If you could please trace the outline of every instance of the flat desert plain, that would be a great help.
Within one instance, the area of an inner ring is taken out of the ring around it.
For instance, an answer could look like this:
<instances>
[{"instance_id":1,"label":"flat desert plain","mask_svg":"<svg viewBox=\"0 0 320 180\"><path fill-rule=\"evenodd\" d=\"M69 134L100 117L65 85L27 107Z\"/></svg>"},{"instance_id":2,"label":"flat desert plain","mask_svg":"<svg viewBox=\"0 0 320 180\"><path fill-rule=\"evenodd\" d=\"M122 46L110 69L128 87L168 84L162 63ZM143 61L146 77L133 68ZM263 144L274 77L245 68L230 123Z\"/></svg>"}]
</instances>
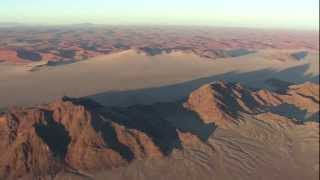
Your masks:
<instances>
[{"instance_id":1,"label":"flat desert plain","mask_svg":"<svg viewBox=\"0 0 320 180\"><path fill-rule=\"evenodd\" d=\"M246 84L252 87L258 87L265 86L264 81L271 78L277 78L281 77L281 80L292 82L302 82L315 79L319 72L319 54L315 53L309 53L305 59L299 61L283 55L289 53L283 50L265 50L244 56L214 60L207 58L202 58L192 53L176 52L154 56L150 56L131 50L109 55L103 55L90 59L66 65L41 67L35 71L29 71L25 66L13 65L6 63L0 63L0 108L11 106L30 105L45 103L64 96L81 97L88 96L93 98L105 105L116 105L127 106L137 104L150 104L158 102L175 101L185 97L193 90L204 84L217 80L225 80L238 82Z\"/></svg>"}]
</instances>

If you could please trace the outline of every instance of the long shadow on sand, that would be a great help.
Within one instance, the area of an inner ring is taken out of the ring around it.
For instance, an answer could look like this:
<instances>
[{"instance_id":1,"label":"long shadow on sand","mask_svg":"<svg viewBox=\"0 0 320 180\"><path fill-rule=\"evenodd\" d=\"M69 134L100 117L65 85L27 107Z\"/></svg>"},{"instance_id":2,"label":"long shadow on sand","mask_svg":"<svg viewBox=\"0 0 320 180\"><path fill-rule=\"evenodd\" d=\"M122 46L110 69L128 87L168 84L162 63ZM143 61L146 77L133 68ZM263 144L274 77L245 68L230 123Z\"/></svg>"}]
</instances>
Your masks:
<instances>
[{"instance_id":1,"label":"long shadow on sand","mask_svg":"<svg viewBox=\"0 0 320 180\"><path fill-rule=\"evenodd\" d=\"M206 124L193 112L189 111L183 107L183 103L191 92L203 85L214 81L221 80L232 82L240 82L250 87L259 87L264 85L263 81L272 78L277 78L296 83L299 83L312 80L315 77L311 75L305 75L306 70L309 68L309 65L304 65L281 71L275 71L271 69L265 69L257 71L244 73L232 72L208 77L172 85L160 87L127 91L109 92L101 93L86 97L96 101L106 106L122 106L125 114L129 114L137 120L141 120L141 122L118 121L118 123L123 124L130 127L139 128L141 124L148 122L152 123L155 118L157 122L166 121L171 123L174 127L183 132L190 132L198 136L201 140L206 141L216 128L215 124ZM147 129L141 129L148 134L155 132L151 132ZM151 136L158 136L156 133ZM122 108L117 107L118 110Z\"/></svg>"},{"instance_id":2,"label":"long shadow on sand","mask_svg":"<svg viewBox=\"0 0 320 180\"><path fill-rule=\"evenodd\" d=\"M186 98L191 92L195 90L201 86L218 80L222 80L230 82L239 82L253 88L270 88L264 81L271 78L275 78L294 83L301 83L307 81L314 81L317 76L307 75L304 73L309 69L309 64L304 65L295 67L287 69L283 71L276 71L272 69L264 69L256 71L250 72L241 73L237 72L230 72L218 75L211 76L198 79L177 84L159 87L125 91L114 91L104 92L89 96L86 98L90 98L106 106L130 106L140 104L148 105L160 102L173 102L181 100Z\"/></svg>"}]
</instances>

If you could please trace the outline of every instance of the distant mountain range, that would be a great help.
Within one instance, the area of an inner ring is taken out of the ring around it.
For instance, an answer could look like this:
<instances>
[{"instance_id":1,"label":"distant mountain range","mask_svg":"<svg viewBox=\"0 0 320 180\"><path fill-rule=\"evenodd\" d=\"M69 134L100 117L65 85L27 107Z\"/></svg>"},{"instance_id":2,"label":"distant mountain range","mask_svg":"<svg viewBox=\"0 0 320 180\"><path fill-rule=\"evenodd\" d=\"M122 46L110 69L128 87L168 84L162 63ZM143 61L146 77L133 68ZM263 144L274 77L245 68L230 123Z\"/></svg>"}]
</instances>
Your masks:
<instances>
[{"instance_id":1,"label":"distant mountain range","mask_svg":"<svg viewBox=\"0 0 320 180\"><path fill-rule=\"evenodd\" d=\"M74 61L86 59L100 55L133 49L151 56L178 51L191 52L202 57L214 59L233 57L237 57L251 54L261 50L275 49L289 50L293 51L291 55L282 55L299 60L303 60L308 54L308 52L318 52L319 46L317 40L318 34L311 32L266 31L229 28L206 28L200 29L194 28L190 28L185 31L178 27L165 27L113 26L105 26L88 23L61 26L27 25L16 23L0 23L0 35L1 39L0 50L0 60L23 64L41 60L48 61L65 61L74 60ZM296 38L288 38L293 36Z\"/></svg>"}]
</instances>

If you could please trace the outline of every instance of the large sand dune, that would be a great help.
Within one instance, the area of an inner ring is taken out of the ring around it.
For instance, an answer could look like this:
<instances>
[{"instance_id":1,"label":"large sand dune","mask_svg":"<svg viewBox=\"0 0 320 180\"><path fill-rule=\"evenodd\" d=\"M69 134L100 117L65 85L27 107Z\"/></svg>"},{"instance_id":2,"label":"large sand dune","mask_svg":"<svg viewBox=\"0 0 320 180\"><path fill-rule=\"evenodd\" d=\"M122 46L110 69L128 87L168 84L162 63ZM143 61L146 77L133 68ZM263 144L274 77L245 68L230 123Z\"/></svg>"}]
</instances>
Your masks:
<instances>
[{"instance_id":1,"label":"large sand dune","mask_svg":"<svg viewBox=\"0 0 320 180\"><path fill-rule=\"evenodd\" d=\"M224 79L232 81L237 81L248 84L252 86L263 86L263 80L270 78L279 78L283 80L294 82L301 82L310 80L319 74L319 55L315 53L309 53L307 57L303 60L298 61L288 57L283 58L284 50L279 51L273 50L267 50L239 57L214 60L200 57L191 53L176 52L154 56L150 56L130 50L123 52L109 55L99 56L92 59L71 64L52 67L43 67L39 70L30 72L23 66L12 65L5 63L0 63L0 109L8 106L17 105L27 105L47 102L65 95L77 97L82 96L92 96L99 95L100 102L105 103L101 97L104 93L113 92L118 93L139 90L134 93L129 94L123 93L120 101L115 104L111 100L106 105L130 105L140 103L154 103L160 101L167 101L163 99L165 91L158 88L157 93L153 93L152 97L145 96L140 90L151 88L164 87L194 80L195 85L182 84L171 92L170 96L170 100L177 100L202 84L217 80ZM197 82L201 78L207 78L207 79ZM188 85L185 90L183 94L184 85ZM111 97L118 98L112 94L111 93Z\"/></svg>"}]
</instances>

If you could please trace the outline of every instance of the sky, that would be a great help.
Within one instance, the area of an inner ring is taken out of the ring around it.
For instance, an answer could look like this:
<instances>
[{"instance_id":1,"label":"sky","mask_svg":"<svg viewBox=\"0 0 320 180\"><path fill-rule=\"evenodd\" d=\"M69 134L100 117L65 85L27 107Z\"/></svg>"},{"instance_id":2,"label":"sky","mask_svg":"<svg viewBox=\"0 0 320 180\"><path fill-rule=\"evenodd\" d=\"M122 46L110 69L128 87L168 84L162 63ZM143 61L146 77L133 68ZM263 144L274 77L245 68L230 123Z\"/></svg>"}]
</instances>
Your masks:
<instances>
[{"instance_id":1,"label":"sky","mask_svg":"<svg viewBox=\"0 0 320 180\"><path fill-rule=\"evenodd\" d=\"M195 25L233 27L279 28L312 29L319 29L319 0L49 0L1 0L0 7L0 22L11 22L35 24L75 24L84 23L107 24L130 24L157 25Z\"/></svg>"}]
</instances>

